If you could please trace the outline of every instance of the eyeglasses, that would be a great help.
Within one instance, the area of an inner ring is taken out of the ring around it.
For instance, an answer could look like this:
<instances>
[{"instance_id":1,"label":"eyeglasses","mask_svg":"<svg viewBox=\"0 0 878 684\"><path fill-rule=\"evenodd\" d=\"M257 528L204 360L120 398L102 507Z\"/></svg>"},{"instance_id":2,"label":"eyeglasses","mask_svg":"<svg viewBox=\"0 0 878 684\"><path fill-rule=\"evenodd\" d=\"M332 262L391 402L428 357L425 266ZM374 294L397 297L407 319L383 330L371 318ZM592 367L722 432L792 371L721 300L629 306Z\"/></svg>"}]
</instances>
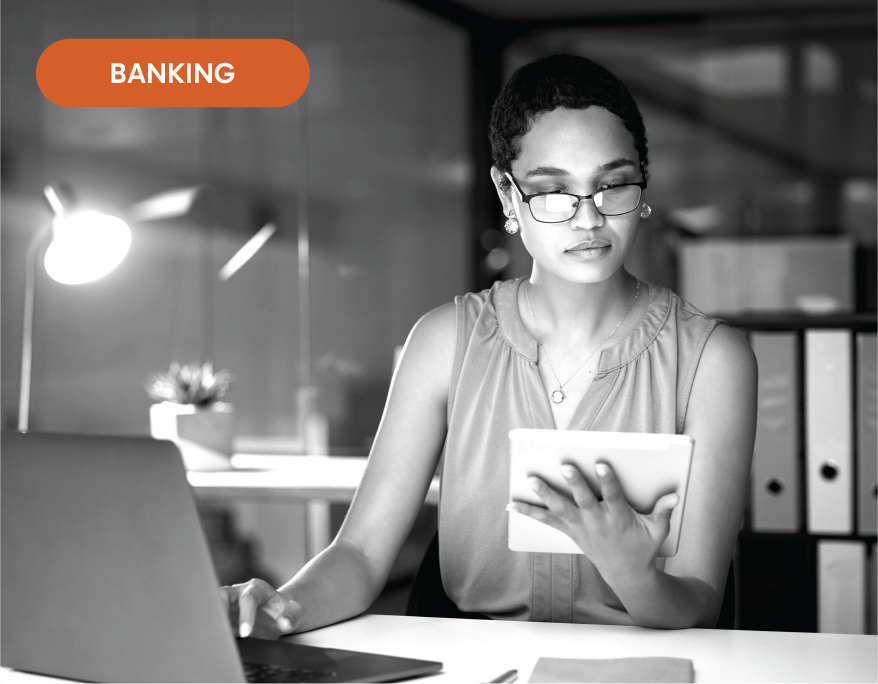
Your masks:
<instances>
[{"instance_id":1,"label":"eyeglasses","mask_svg":"<svg viewBox=\"0 0 878 684\"><path fill-rule=\"evenodd\" d=\"M647 186L647 180L604 188L590 195L582 196L570 193L550 192L526 195L509 172L506 175L515 186L521 196L521 201L527 204L534 219L544 223L557 223L567 221L575 215L581 200L593 200L596 210L604 216L616 216L632 212L638 207L643 191Z\"/></svg>"}]
</instances>

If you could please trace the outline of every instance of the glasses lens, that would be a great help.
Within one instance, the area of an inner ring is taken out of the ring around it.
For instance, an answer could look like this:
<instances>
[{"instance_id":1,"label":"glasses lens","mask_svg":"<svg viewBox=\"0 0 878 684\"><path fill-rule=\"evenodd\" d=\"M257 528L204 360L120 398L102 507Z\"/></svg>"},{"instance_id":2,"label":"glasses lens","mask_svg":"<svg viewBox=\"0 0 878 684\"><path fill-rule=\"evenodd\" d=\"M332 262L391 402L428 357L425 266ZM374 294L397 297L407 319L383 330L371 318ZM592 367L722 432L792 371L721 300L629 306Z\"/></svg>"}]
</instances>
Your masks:
<instances>
[{"instance_id":1,"label":"glasses lens","mask_svg":"<svg viewBox=\"0 0 878 684\"><path fill-rule=\"evenodd\" d=\"M595 206L601 214L610 216L627 213L634 210L637 206L639 202L641 194L641 187L634 185L626 185L617 187L605 189L595 194L594 198Z\"/></svg>"},{"instance_id":2,"label":"glasses lens","mask_svg":"<svg viewBox=\"0 0 878 684\"><path fill-rule=\"evenodd\" d=\"M570 219L575 213L579 201L576 196L562 193L554 193L550 194L535 196L530 201L530 206L533 217L538 221L547 222L561 222Z\"/></svg>"}]
</instances>

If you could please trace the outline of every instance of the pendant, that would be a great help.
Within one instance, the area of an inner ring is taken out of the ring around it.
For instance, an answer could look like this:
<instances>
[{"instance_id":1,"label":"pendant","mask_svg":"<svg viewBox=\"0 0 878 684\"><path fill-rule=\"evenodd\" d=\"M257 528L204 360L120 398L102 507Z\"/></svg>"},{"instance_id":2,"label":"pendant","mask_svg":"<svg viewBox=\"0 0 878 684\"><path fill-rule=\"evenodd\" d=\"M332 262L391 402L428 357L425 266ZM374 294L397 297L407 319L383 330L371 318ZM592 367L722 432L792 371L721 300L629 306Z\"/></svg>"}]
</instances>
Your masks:
<instances>
[{"instance_id":1,"label":"pendant","mask_svg":"<svg viewBox=\"0 0 878 684\"><path fill-rule=\"evenodd\" d=\"M565 396L560 388L550 394L551 399L554 403L559 404L564 400Z\"/></svg>"}]
</instances>

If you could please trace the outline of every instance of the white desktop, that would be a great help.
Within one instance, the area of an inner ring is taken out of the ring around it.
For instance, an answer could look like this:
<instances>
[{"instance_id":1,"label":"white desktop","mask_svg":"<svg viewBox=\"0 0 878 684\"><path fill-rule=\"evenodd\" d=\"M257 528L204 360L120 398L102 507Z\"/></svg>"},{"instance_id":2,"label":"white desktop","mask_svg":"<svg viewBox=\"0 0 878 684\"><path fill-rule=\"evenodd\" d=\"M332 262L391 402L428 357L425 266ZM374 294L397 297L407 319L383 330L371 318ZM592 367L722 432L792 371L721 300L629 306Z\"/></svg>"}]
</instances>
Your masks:
<instances>
[{"instance_id":1,"label":"white desktop","mask_svg":"<svg viewBox=\"0 0 878 684\"><path fill-rule=\"evenodd\" d=\"M445 664L442 672L423 681L485 683L512 669L518 670L520 682L527 682L538 658L547 657L598 659L657 656L692 659L696 682L875 682L878 678L878 640L875 636L710 630L706 629L658 630L635 627L449 619L375 615L367 615L288 639L295 642L408 657L439 660ZM11 684L26 684L57 679L3 669L0 679Z\"/></svg>"}]
</instances>

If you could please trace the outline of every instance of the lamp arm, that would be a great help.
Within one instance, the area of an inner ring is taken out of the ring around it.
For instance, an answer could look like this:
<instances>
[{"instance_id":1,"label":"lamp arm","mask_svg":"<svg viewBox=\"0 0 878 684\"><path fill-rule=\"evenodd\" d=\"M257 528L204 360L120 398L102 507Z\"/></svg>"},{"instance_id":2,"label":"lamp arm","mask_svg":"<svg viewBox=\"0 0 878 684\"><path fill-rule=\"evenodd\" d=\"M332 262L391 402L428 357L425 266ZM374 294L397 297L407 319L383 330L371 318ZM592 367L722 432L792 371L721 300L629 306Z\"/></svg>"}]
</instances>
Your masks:
<instances>
[{"instance_id":1,"label":"lamp arm","mask_svg":"<svg viewBox=\"0 0 878 684\"><path fill-rule=\"evenodd\" d=\"M48 223L34 236L29 245L25 262L25 282L22 342L21 375L20 384L18 422L18 432L24 432L28 431L33 345L33 315L34 311L36 262L40 247L51 230L52 224Z\"/></svg>"}]
</instances>

